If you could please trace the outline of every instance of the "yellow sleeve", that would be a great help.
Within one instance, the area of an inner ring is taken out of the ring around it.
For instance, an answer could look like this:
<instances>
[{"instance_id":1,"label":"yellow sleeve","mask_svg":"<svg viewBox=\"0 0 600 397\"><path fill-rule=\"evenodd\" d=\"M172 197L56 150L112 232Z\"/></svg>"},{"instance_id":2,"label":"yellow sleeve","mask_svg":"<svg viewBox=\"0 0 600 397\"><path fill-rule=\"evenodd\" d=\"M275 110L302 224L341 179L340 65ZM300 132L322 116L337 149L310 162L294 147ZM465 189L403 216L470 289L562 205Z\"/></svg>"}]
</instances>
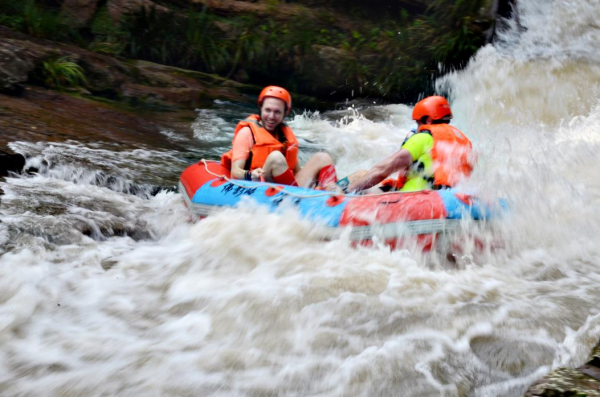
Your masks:
<instances>
[{"instance_id":1,"label":"yellow sleeve","mask_svg":"<svg viewBox=\"0 0 600 397\"><path fill-rule=\"evenodd\" d=\"M405 149L409 151L412 157L412 160L415 161L425 154L429 153L429 152L433 146L433 138L430 134L426 133L417 133L412 136L402 145L402 149Z\"/></svg>"}]
</instances>

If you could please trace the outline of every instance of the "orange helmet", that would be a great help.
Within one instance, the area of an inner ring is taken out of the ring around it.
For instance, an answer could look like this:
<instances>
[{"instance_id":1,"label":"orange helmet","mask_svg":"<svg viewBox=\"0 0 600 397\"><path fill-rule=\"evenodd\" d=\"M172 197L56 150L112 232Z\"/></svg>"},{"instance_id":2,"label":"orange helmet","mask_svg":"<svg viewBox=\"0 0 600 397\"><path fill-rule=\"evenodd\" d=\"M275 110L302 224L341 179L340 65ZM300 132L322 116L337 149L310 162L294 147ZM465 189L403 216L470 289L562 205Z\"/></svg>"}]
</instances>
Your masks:
<instances>
[{"instance_id":1,"label":"orange helmet","mask_svg":"<svg viewBox=\"0 0 600 397\"><path fill-rule=\"evenodd\" d=\"M286 116L290 114L292 104L292 100L291 96L287 90L281 87L275 86L266 86L261 92L258 98L258 103L259 109L262 105L263 100L267 97L272 97L277 98L283 100L286 106Z\"/></svg>"},{"instance_id":2,"label":"orange helmet","mask_svg":"<svg viewBox=\"0 0 600 397\"><path fill-rule=\"evenodd\" d=\"M450 106L447 100L440 96L430 96L418 102L413 109L412 118L414 120L420 120L424 117L427 116L431 117L434 121L446 118L450 119L453 117Z\"/></svg>"}]
</instances>

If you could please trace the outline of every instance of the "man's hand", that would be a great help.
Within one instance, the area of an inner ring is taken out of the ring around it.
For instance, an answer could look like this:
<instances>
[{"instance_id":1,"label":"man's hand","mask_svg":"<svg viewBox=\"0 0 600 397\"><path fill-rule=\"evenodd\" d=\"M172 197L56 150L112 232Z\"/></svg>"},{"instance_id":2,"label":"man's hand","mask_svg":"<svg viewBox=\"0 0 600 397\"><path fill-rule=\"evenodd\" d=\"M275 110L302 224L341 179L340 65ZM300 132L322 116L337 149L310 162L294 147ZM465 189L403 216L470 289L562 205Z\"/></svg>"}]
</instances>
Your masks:
<instances>
[{"instance_id":1,"label":"man's hand","mask_svg":"<svg viewBox=\"0 0 600 397\"><path fill-rule=\"evenodd\" d=\"M261 168L257 168L251 171L251 180L256 181L260 180L261 178L265 173L265 171Z\"/></svg>"}]
</instances>

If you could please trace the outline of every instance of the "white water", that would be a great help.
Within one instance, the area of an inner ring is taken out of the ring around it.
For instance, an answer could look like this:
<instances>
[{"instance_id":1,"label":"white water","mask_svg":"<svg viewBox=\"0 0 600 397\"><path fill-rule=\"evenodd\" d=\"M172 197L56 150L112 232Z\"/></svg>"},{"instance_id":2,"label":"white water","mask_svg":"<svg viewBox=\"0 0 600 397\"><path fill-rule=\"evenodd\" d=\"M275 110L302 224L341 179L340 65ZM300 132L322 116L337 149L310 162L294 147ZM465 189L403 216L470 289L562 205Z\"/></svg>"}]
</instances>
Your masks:
<instances>
[{"instance_id":1,"label":"white water","mask_svg":"<svg viewBox=\"0 0 600 397\"><path fill-rule=\"evenodd\" d=\"M390 252L384 247L351 249L347 240L320 241L315 227L297 218L294 212L274 216L250 205L192 223L179 195L165 192L150 198L122 193L134 185L166 185L189 161L177 153L154 148L123 149L106 143L85 146L78 143L12 143L14 149L31 156L30 164L41 168L40 176L7 178L0 210L0 396L68 396L111 395L150 396L516 396L554 367L581 365L600 337L600 243L600 191L598 150L600 145L599 7L595 0L552 1L521 0L520 16L526 32L508 31L501 43L481 49L466 71L440 81L440 89L451 90L457 125L473 139L481 161L468 187L487 197L508 197L512 214L497 226L505 246L456 269L431 264L431 258L409 250ZM369 166L396 149L411 126L409 106L393 105L373 109L298 116L290 123L309 149L326 148L337 158L340 175ZM175 138L228 143L233 125L219 114L242 111L224 102L201 112L188 137ZM225 148L219 146L203 154L208 157Z\"/></svg>"}]
</instances>

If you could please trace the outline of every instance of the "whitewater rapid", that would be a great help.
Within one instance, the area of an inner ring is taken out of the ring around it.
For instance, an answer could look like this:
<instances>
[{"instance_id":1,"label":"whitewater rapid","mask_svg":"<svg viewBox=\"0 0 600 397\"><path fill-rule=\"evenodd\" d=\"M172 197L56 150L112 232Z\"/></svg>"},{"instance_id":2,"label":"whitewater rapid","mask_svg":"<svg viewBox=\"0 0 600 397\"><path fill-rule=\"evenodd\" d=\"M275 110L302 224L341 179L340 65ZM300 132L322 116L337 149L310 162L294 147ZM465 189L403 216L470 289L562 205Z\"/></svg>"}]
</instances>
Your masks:
<instances>
[{"instance_id":1,"label":"whitewater rapid","mask_svg":"<svg viewBox=\"0 0 600 397\"><path fill-rule=\"evenodd\" d=\"M495 226L494 236L503 243L484 255L468 257L456 268L413 249L390 251L385 245L353 248L347 238L323 242L318 227L298 218L293 210L274 215L250 203L194 223L179 194L168 190L152 195L153 188L174 186L183 167L200 158L215 159L230 144L235 120L244 117L251 109L222 101L200 111L188 134L164 130L164 135L181 145L191 144L188 153L148 146L128 147L108 142L12 142L11 149L28 156L28 166L39 170L38 174L13 176L0 183L5 193L0 202L0 395L15 396L521 396L530 384L558 366L580 366L600 338L600 181L599 174L600 124L599 9L595 0L558 1L525 0L519 1L520 24L503 33L497 43L482 48L465 70L438 81L438 88L451 96L456 125L472 138L479 160L475 175L462 188L492 199L507 198L511 212ZM413 125L410 106L399 104L321 113L297 113L289 122L301 141L304 162L315 150L328 150L335 158L340 176L371 165L395 151Z\"/></svg>"}]
</instances>

